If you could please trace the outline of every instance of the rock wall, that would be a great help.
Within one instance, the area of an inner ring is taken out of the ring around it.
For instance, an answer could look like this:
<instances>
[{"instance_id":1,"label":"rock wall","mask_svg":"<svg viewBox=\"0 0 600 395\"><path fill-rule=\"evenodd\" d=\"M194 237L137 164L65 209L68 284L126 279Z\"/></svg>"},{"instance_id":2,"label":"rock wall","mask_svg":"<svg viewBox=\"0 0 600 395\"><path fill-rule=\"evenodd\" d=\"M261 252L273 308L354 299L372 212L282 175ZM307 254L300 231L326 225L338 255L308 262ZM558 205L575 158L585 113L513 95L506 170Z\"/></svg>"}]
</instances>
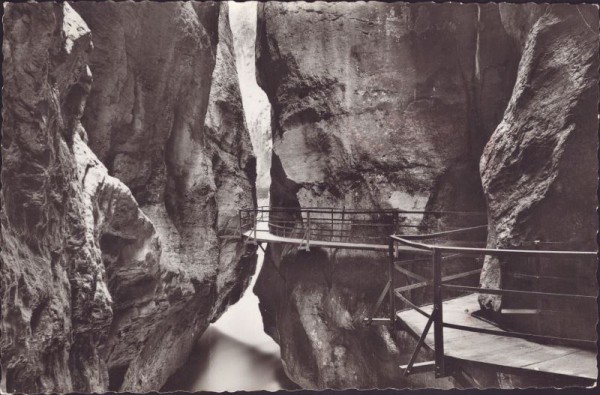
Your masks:
<instances>
[{"instance_id":1,"label":"rock wall","mask_svg":"<svg viewBox=\"0 0 600 395\"><path fill-rule=\"evenodd\" d=\"M523 43L518 77L504 118L493 134L484 151L480 166L490 219L490 247L535 247L531 242L539 240L539 249L595 251L598 225L596 196L598 171L597 149L598 131L598 7L590 5L531 5L527 18L517 18L517 5L501 5L504 23L509 31ZM489 257L481 280L484 286L597 295L596 259L564 258L524 262L501 261ZM575 313L571 304L552 299L529 298L525 300L483 296L479 299L483 306L497 311L503 308L538 308L554 310L553 314L531 318L509 319L510 326L524 330L564 337L596 339L596 301L582 302Z\"/></svg>"},{"instance_id":2,"label":"rock wall","mask_svg":"<svg viewBox=\"0 0 600 395\"><path fill-rule=\"evenodd\" d=\"M7 390L27 392L105 392L108 388L141 392L157 390L187 358L191 347L206 327L242 294L257 258L236 239L220 238L235 229L238 207L255 205L255 162L243 116L226 5L217 3L122 3L30 4L9 5L5 12L3 117L2 222L2 362Z\"/></svg>"},{"instance_id":3,"label":"rock wall","mask_svg":"<svg viewBox=\"0 0 600 395\"><path fill-rule=\"evenodd\" d=\"M477 161L486 140L500 120L513 85L505 82L514 80L517 60L510 36L504 31L497 6L492 5L456 7L450 4L430 5L384 4L375 3L360 5L315 3L305 5L287 4L260 5L257 50L258 79L273 105L274 153L285 174L279 175L294 183L299 198L317 203L345 203L347 207L382 207L423 208L443 205L435 189L451 172L470 179L473 190L464 193L466 201L454 206L474 207L483 199L477 191ZM490 41L504 43L505 50L486 50ZM297 31L304 31L306 39L297 43Z\"/></svg>"},{"instance_id":4,"label":"rock wall","mask_svg":"<svg viewBox=\"0 0 600 395\"><path fill-rule=\"evenodd\" d=\"M31 4L11 4L5 8L4 21L3 107L2 172L2 211L0 215L2 226L2 273L0 287L2 298L2 362L4 381L8 391L28 392L57 391L101 392L107 388L108 378L105 362L99 350L106 340L113 316L114 295L108 289L101 240L107 237L122 240L134 256L129 263L143 276L155 271L160 253L158 241L152 224L139 209L135 200L126 186L111 176L85 144L86 134L79 121L92 80L87 64L92 47L89 27L68 4Z\"/></svg>"},{"instance_id":5,"label":"rock wall","mask_svg":"<svg viewBox=\"0 0 600 395\"><path fill-rule=\"evenodd\" d=\"M477 166L485 142L502 117L515 78L518 60L518 42L505 31L497 4L480 5L380 3L318 3L260 3L257 42L257 76L272 105L273 147L271 205L289 207L392 208L423 210L486 211ZM397 365L413 351L405 342L395 341L386 327L364 328L361 321L374 303L387 278L386 254L315 250L304 254L272 245L256 286L267 330L280 344L288 375L301 386L311 388L356 388L420 386L398 377ZM448 386L445 381L426 384Z\"/></svg>"},{"instance_id":6,"label":"rock wall","mask_svg":"<svg viewBox=\"0 0 600 395\"><path fill-rule=\"evenodd\" d=\"M121 390L145 391L159 389L170 374L186 360L191 346L212 320L216 319L229 304L237 300L254 268L255 259L238 240L220 239L220 235L231 234L236 225L238 208L254 205L255 161L244 121L226 6L215 3L157 3L119 4L78 3L74 5L92 29L95 45L91 65L95 80L82 121L90 136L90 146L107 165L112 174L130 187L142 209L156 227L162 246L162 256L156 278L160 284L151 299L130 300L114 313L116 318L110 332L114 341L107 348L106 359L117 383L125 373ZM119 341L126 333L128 341Z\"/></svg>"}]
</instances>

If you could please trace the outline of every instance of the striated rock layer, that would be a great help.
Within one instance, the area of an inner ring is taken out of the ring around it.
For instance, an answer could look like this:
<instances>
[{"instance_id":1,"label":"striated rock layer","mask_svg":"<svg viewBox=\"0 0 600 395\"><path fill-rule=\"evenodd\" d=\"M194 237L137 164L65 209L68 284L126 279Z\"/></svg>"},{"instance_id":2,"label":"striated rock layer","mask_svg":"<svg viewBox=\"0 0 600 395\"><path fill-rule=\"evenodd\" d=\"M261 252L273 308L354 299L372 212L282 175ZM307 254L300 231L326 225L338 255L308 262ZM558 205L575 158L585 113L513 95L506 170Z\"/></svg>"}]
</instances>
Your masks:
<instances>
[{"instance_id":1,"label":"striated rock layer","mask_svg":"<svg viewBox=\"0 0 600 395\"><path fill-rule=\"evenodd\" d=\"M483 146L501 118L515 78L518 59L518 43L504 30L498 5L347 3L315 3L305 4L266 3L260 5L257 40L257 75L272 104L273 151L271 205L288 207L391 208L423 210L485 211L477 165ZM305 254L271 245L256 288L268 332L280 343L287 373L304 388L361 388L428 385L449 386L448 382L401 381L397 366L415 346L399 338L395 342L387 327L364 328L362 322L387 280L387 256L383 253L313 250ZM447 225L457 225L463 220L450 218Z\"/></svg>"},{"instance_id":2,"label":"striated rock layer","mask_svg":"<svg viewBox=\"0 0 600 395\"><path fill-rule=\"evenodd\" d=\"M244 121L226 7L215 3L76 3L76 12L67 4L12 4L6 7L3 74L6 84L3 92L2 247L2 366L7 390L23 392L105 392L108 388L143 392L159 389L173 371L185 361L192 346L204 329L240 296L255 265L256 256L236 239L219 238L236 225L238 207L255 205L255 163Z\"/></svg>"},{"instance_id":3,"label":"striated rock layer","mask_svg":"<svg viewBox=\"0 0 600 395\"><path fill-rule=\"evenodd\" d=\"M598 117L598 7L589 5L531 5L527 18L516 18L518 6L502 4L503 24L523 45L518 77L505 115L485 148L480 165L482 181L488 204L491 247L536 247L532 242L540 240L539 249L595 251L598 220L596 210ZM485 263L482 284L488 287L516 288L552 292L597 295L596 259L567 258L532 260L525 262L502 261L490 258ZM580 302L575 312L571 304L554 299L527 298L527 300L481 296L480 301L484 307L496 310L502 308L537 308L554 311L544 315L510 320L508 324L517 329L564 337L596 339L596 301ZM532 275L543 276L537 280Z\"/></svg>"}]
</instances>

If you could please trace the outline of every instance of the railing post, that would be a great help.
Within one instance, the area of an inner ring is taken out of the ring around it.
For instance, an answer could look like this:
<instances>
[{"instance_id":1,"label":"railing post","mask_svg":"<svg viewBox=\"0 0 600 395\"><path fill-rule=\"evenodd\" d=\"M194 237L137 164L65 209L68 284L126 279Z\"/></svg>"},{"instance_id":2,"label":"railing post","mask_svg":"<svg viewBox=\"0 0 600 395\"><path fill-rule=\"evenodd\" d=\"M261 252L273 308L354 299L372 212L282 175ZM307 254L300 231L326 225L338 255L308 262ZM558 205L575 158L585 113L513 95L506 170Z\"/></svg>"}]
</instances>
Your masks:
<instances>
[{"instance_id":1,"label":"railing post","mask_svg":"<svg viewBox=\"0 0 600 395\"><path fill-rule=\"evenodd\" d=\"M257 219L258 211L256 211L254 217L253 215L254 221L253 228L254 238L254 242L256 245L257 241Z\"/></svg>"},{"instance_id":2,"label":"railing post","mask_svg":"<svg viewBox=\"0 0 600 395\"><path fill-rule=\"evenodd\" d=\"M442 291L442 285L441 276L442 272L441 263L441 254L438 248L434 248L432 256L433 268L433 285L434 325L434 338L435 360L435 374L436 378L441 377L445 377L444 349L443 326L443 314Z\"/></svg>"},{"instance_id":3,"label":"railing post","mask_svg":"<svg viewBox=\"0 0 600 395\"><path fill-rule=\"evenodd\" d=\"M390 284L389 294L390 312L390 321L392 328L394 328L396 315L394 289L395 291L394 272L394 263L395 259L394 246L395 241L391 238L389 238L388 252L389 254L389 262L388 273Z\"/></svg>"},{"instance_id":4,"label":"railing post","mask_svg":"<svg viewBox=\"0 0 600 395\"><path fill-rule=\"evenodd\" d=\"M541 276L542 274L541 259L539 255L536 255L535 258L536 275ZM543 306L543 298L539 296L537 297L536 306L537 310L541 313ZM541 325L543 320L540 319L536 319L536 329L539 334L542 330ZM540 240L534 240L534 250L540 250ZM536 287L536 291L541 289ZM539 280L538 283L539 285Z\"/></svg>"},{"instance_id":5,"label":"railing post","mask_svg":"<svg viewBox=\"0 0 600 395\"><path fill-rule=\"evenodd\" d=\"M344 227L345 213L345 204L342 209L342 213L340 225L340 234L339 241L342 242L343 242Z\"/></svg>"},{"instance_id":6,"label":"railing post","mask_svg":"<svg viewBox=\"0 0 600 395\"><path fill-rule=\"evenodd\" d=\"M332 207L331 212L331 236L330 241L333 241L334 239L334 211Z\"/></svg>"},{"instance_id":7,"label":"railing post","mask_svg":"<svg viewBox=\"0 0 600 395\"><path fill-rule=\"evenodd\" d=\"M310 231L311 227L310 216L310 210L308 210L307 213L307 222L306 241L306 251L309 251L310 247Z\"/></svg>"}]
</instances>

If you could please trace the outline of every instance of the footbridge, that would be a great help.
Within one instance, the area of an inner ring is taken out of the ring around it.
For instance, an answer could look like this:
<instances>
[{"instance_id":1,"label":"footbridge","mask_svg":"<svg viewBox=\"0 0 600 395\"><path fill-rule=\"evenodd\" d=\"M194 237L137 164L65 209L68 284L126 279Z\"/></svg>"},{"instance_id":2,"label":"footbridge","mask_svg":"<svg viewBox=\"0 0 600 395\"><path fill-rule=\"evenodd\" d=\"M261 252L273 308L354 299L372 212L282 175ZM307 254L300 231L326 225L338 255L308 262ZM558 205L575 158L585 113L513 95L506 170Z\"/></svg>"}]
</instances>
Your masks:
<instances>
[{"instance_id":1,"label":"footbridge","mask_svg":"<svg viewBox=\"0 0 600 395\"><path fill-rule=\"evenodd\" d=\"M595 331L596 313L590 314L590 306L596 306L596 294L581 293L577 287L544 289L544 284L569 283L569 269L562 270L563 277L554 275L549 268L562 265L597 265L597 252L562 250L560 241L523 241L517 249L486 248L487 227L485 213L395 210L354 210L330 208L286 208L260 207L240 210L238 234L246 243L260 245L264 243L281 244L308 251L312 248L349 249L379 251L386 254L389 263L387 273L388 281L364 321L366 325L389 325L394 331L405 331L417 344L411 356L399 369L404 376L433 372L436 378L451 376L465 386L477 385L477 380L472 375L473 367L525 377L535 377L547 386L592 385L597 382L596 340L587 336L572 337L537 326L536 330L514 330L515 323L540 321L539 317L556 317L570 314L573 325ZM526 286L497 289L483 288L478 283L484 259L499 259L506 265L518 265L525 268ZM481 309L479 301L481 294L503 299L500 309L491 314ZM514 303L505 303L511 297Z\"/></svg>"},{"instance_id":2,"label":"footbridge","mask_svg":"<svg viewBox=\"0 0 600 395\"><path fill-rule=\"evenodd\" d=\"M298 249L309 251L311 247L381 251L389 252L389 235L397 233L416 234L431 232L442 228L452 231L463 229L465 223L478 223L475 227L481 231L485 229L486 214L477 212L396 210L366 210L314 207L293 208L275 207L259 207L239 210L239 224L238 235L250 244L271 243L295 245ZM397 246L397 250L405 252L419 252L420 249L410 246Z\"/></svg>"}]
</instances>

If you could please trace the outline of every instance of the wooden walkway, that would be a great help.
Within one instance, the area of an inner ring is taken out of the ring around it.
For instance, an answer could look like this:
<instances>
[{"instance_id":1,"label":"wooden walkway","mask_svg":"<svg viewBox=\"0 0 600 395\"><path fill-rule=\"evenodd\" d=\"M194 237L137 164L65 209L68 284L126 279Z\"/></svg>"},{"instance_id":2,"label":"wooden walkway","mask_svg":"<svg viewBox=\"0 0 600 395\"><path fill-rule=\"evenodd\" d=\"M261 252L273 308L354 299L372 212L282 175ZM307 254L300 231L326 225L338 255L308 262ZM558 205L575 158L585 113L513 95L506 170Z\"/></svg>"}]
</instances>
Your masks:
<instances>
[{"instance_id":1,"label":"wooden walkway","mask_svg":"<svg viewBox=\"0 0 600 395\"><path fill-rule=\"evenodd\" d=\"M597 380L598 372L595 352L571 347L538 344L524 339L471 332L448 328L444 328L444 352L446 356L461 360L504 367L514 370L540 372L593 380ZM500 330L499 328L470 314L480 309L477 299L478 293L465 296L443 302L443 321L447 323L470 326L486 329ZM413 309L401 311L396 314L413 336L419 339L428 319ZM425 345L430 349L434 349L434 331L432 327L425 340ZM422 310L428 313L432 313L432 305L423 306Z\"/></svg>"},{"instance_id":2,"label":"wooden walkway","mask_svg":"<svg viewBox=\"0 0 600 395\"><path fill-rule=\"evenodd\" d=\"M376 244L358 243L335 241L326 241L314 240L310 239L310 247L334 248L343 249L370 250L375 251L383 251L387 252L390 247L386 244ZM306 246L306 241L299 238L294 238L278 236L271 233L267 230L261 229L256 230L256 239L255 239L253 230L247 231L243 233L243 237L250 241L274 243L294 244L298 246ZM398 246L396 250L403 252L418 252L422 253L421 249L405 246Z\"/></svg>"}]
</instances>

